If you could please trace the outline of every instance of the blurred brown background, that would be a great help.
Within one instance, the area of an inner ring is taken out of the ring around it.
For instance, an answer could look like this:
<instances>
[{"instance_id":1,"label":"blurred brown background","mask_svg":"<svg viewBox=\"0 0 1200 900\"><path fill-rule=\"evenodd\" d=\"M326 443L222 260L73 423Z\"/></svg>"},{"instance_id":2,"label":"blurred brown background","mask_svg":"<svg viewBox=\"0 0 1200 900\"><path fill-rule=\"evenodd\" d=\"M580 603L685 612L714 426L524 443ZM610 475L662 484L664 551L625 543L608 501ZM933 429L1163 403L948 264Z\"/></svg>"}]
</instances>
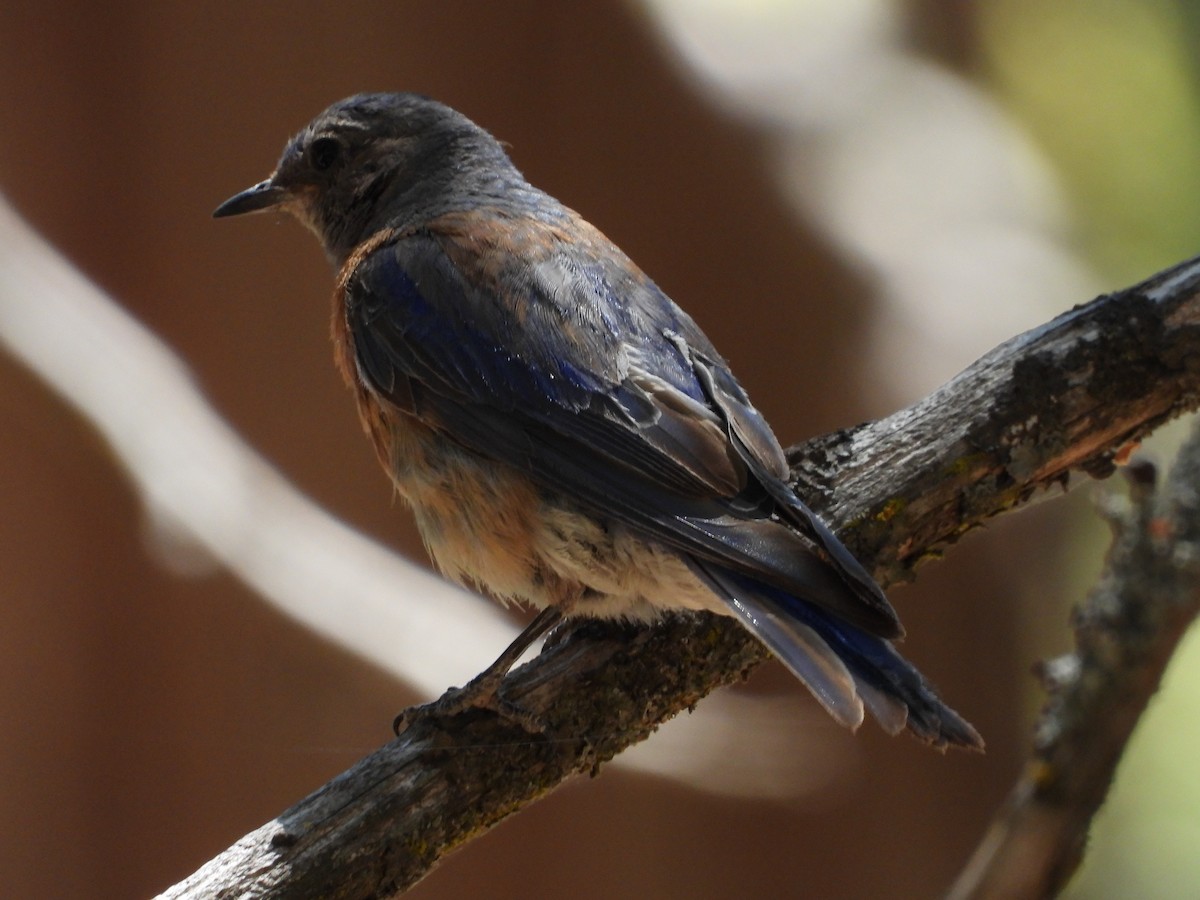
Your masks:
<instances>
[{"instance_id":1,"label":"blurred brown background","mask_svg":"<svg viewBox=\"0 0 1200 900\"><path fill-rule=\"evenodd\" d=\"M327 327L331 275L312 238L288 220L210 221L216 203L268 174L286 138L331 101L361 90L416 89L456 106L506 140L525 174L603 228L708 330L786 443L889 411L882 394L863 393L863 326L874 306L872 279L854 270L782 200L768 168L768 129L705 95L635 3L458 0L433 4L49 3L0 3L0 187L34 226L182 355L217 408L293 481L336 514L418 559L424 558L408 516L395 506L331 364ZM237 581L220 574L187 580L161 570L146 550L139 504L103 446L80 420L18 364L0 355L0 649L0 882L9 896L141 897L163 889L387 739L392 714L416 697L265 607ZM1067 587L1047 546L1064 513L1046 505L973 538L894 597L911 635L905 650L989 740L987 756L941 755L867 725L856 737L825 726L813 737L853 760L850 775L808 797L771 802L719 798L612 769L569 785L451 857L412 893L415 897L523 897L934 896L952 881L1019 766L1031 713L1028 645L1017 641L1020 589L1037 583L1047 629L1056 634ZM927 2L912 7L918 43L936 59L968 67L976 55L974 21L961 4ZM797 704L812 703L781 671L767 668L745 691L791 691Z\"/></svg>"}]
</instances>

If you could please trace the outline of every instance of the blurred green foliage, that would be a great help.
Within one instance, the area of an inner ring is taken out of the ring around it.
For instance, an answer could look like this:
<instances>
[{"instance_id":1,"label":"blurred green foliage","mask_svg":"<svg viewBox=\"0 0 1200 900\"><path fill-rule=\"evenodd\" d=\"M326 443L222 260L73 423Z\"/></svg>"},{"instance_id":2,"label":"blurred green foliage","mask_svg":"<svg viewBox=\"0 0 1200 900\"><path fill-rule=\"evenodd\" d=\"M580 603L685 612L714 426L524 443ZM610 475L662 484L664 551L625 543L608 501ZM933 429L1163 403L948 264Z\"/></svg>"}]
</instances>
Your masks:
<instances>
[{"instance_id":1,"label":"blurred green foliage","mask_svg":"<svg viewBox=\"0 0 1200 900\"><path fill-rule=\"evenodd\" d=\"M1056 165L1077 210L1080 249L1116 287L1200 251L1200 108L1197 101L1197 36L1188 4L1159 0L992 0L979 6L980 35L986 72L1004 104L1023 123Z\"/></svg>"}]
</instances>

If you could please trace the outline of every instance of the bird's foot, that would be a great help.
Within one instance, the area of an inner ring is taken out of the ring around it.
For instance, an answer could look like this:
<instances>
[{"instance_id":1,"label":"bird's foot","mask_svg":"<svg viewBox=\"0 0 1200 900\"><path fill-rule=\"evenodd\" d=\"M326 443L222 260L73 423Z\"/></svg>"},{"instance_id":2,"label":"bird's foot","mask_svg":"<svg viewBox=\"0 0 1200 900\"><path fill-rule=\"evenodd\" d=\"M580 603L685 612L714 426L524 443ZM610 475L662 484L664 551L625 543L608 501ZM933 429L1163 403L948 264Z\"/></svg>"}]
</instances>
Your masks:
<instances>
[{"instance_id":1,"label":"bird's foot","mask_svg":"<svg viewBox=\"0 0 1200 900\"><path fill-rule=\"evenodd\" d=\"M524 730L534 735L546 734L546 724L538 714L505 697L502 684L505 672L497 672L489 669L461 687L452 687L436 700L408 708L397 715L393 722L393 732L398 735L420 720L450 717L476 709L491 710L502 718L520 725Z\"/></svg>"},{"instance_id":2,"label":"bird's foot","mask_svg":"<svg viewBox=\"0 0 1200 900\"><path fill-rule=\"evenodd\" d=\"M544 608L497 660L482 673L461 688L452 688L437 700L402 711L393 721L393 731L397 735L420 719L448 717L474 709L491 710L503 718L521 725L529 734L540 735L547 732L546 725L537 714L504 697L502 683L508 672L529 646L552 629L562 618L562 609L553 606Z\"/></svg>"}]
</instances>

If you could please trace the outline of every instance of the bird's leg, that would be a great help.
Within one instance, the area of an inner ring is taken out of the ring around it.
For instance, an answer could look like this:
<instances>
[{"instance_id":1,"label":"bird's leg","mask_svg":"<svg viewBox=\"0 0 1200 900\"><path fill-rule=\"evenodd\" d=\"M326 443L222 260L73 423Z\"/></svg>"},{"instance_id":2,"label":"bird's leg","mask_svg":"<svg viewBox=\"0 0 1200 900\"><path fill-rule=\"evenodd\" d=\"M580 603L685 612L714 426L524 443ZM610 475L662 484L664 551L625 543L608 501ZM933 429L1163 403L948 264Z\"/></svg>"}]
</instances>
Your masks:
<instances>
[{"instance_id":1,"label":"bird's leg","mask_svg":"<svg viewBox=\"0 0 1200 900\"><path fill-rule=\"evenodd\" d=\"M529 647L558 624L563 618L562 607L552 605L544 608L488 668L461 688L451 688L440 698L429 703L412 707L400 713L393 722L393 730L398 735L417 719L429 716L446 716L458 714L472 708L490 709L520 724L528 731L535 734L544 731L542 723L528 711L503 697L501 688L503 679Z\"/></svg>"}]
</instances>

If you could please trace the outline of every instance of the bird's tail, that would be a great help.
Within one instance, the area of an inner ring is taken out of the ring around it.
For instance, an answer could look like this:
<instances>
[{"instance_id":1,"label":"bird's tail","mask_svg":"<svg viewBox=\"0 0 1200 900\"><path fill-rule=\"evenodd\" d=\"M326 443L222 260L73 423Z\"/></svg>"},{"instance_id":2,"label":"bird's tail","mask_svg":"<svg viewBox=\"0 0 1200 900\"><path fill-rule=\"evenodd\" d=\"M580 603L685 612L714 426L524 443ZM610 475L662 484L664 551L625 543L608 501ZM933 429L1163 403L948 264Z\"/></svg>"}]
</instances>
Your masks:
<instances>
[{"instance_id":1,"label":"bird's tail","mask_svg":"<svg viewBox=\"0 0 1200 900\"><path fill-rule=\"evenodd\" d=\"M695 571L728 606L744 626L769 648L808 689L836 720L854 730L863 722L864 706L887 732L895 735L906 728L919 738L941 749L950 745L983 750L983 740L973 727L940 700L930 683L886 641L840 619L818 607L778 589L703 561L694 561Z\"/></svg>"}]
</instances>

